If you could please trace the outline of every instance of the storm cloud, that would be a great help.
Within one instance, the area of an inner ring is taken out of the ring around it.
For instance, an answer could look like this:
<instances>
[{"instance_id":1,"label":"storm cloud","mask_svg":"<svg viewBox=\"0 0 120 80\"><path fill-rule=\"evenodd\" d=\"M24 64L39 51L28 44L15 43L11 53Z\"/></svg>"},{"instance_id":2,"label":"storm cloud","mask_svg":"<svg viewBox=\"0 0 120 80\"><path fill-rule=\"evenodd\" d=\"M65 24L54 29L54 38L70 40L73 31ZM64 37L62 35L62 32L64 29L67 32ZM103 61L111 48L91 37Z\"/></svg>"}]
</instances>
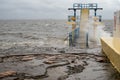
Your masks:
<instances>
[{"instance_id":1,"label":"storm cloud","mask_svg":"<svg viewBox=\"0 0 120 80\"><path fill-rule=\"evenodd\" d=\"M73 3L98 3L100 7L101 7L105 10L98 12L101 14L102 14L104 19L112 19L113 17L113 12L120 9L120 0L0 0L0 19L66 19L68 14L69 14L69 11L67 9L72 6Z\"/></svg>"}]
</instances>

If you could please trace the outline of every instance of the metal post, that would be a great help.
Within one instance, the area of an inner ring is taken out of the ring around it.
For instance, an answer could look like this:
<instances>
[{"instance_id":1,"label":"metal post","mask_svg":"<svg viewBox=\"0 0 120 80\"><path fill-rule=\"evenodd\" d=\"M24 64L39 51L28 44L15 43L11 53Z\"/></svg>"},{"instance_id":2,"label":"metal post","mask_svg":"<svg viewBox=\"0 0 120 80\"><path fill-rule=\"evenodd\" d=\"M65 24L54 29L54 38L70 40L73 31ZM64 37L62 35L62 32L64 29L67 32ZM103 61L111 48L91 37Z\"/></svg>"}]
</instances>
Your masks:
<instances>
[{"instance_id":1,"label":"metal post","mask_svg":"<svg viewBox=\"0 0 120 80\"><path fill-rule=\"evenodd\" d=\"M74 9L74 16L76 19L76 9ZM75 19L75 21L76 21L76 20Z\"/></svg>"},{"instance_id":2,"label":"metal post","mask_svg":"<svg viewBox=\"0 0 120 80\"><path fill-rule=\"evenodd\" d=\"M94 16L97 16L97 9L94 9L95 13L94 12Z\"/></svg>"},{"instance_id":3,"label":"metal post","mask_svg":"<svg viewBox=\"0 0 120 80\"><path fill-rule=\"evenodd\" d=\"M88 39L88 33L86 33L86 47L89 48Z\"/></svg>"},{"instance_id":4,"label":"metal post","mask_svg":"<svg viewBox=\"0 0 120 80\"><path fill-rule=\"evenodd\" d=\"M103 21L102 20L102 16L99 16L99 22Z\"/></svg>"}]
</instances>

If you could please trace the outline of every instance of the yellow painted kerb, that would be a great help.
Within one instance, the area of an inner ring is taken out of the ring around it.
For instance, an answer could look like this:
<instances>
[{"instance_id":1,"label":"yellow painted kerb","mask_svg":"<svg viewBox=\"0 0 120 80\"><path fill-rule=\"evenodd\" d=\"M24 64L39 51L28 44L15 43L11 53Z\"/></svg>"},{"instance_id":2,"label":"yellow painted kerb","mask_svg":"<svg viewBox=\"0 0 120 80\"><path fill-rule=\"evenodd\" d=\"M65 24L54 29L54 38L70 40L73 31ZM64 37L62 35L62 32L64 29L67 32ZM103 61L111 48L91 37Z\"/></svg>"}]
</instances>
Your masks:
<instances>
[{"instance_id":1,"label":"yellow painted kerb","mask_svg":"<svg viewBox=\"0 0 120 80\"><path fill-rule=\"evenodd\" d=\"M101 38L102 48L105 54L106 54L110 61L116 69L120 72L120 38L116 38L111 37L107 38Z\"/></svg>"}]
</instances>

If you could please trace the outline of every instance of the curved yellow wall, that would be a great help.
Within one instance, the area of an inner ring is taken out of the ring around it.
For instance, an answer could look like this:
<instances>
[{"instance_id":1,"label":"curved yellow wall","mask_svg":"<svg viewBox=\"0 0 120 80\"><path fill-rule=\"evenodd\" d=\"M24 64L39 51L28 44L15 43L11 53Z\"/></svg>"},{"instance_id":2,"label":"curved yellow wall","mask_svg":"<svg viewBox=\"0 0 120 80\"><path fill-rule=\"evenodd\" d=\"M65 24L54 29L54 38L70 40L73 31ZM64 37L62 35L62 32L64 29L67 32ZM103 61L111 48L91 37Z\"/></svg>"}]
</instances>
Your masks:
<instances>
[{"instance_id":1,"label":"curved yellow wall","mask_svg":"<svg viewBox=\"0 0 120 80\"><path fill-rule=\"evenodd\" d=\"M120 38L115 38L109 37L111 38L101 38L102 48L105 53L109 59L110 61L116 69L120 72Z\"/></svg>"}]
</instances>

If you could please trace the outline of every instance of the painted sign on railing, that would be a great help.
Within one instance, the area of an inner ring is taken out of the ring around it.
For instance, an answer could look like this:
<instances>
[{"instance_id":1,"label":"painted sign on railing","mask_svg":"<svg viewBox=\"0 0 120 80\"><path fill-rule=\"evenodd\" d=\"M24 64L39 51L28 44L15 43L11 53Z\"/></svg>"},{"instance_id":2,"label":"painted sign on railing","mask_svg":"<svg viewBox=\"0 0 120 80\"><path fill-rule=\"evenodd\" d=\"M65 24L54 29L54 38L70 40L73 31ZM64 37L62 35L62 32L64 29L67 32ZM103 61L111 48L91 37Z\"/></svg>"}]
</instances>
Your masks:
<instances>
[{"instance_id":1,"label":"painted sign on railing","mask_svg":"<svg viewBox=\"0 0 120 80\"><path fill-rule=\"evenodd\" d=\"M85 4L78 3L74 3L73 6L73 8L97 8L98 7L97 3L93 3Z\"/></svg>"}]
</instances>

